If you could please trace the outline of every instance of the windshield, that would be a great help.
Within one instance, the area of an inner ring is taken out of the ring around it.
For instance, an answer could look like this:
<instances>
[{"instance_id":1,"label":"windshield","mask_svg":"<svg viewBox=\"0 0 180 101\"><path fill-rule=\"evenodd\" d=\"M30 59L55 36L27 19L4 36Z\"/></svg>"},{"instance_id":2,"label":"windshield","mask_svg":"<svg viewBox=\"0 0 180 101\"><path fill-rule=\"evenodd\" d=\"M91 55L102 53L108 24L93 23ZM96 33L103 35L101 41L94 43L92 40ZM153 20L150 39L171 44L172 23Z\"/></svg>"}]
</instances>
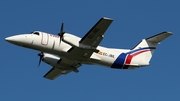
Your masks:
<instances>
[{"instance_id":1,"label":"windshield","mask_svg":"<svg viewBox=\"0 0 180 101\"><path fill-rule=\"evenodd\" d=\"M39 32L32 32L32 34L39 35Z\"/></svg>"}]
</instances>

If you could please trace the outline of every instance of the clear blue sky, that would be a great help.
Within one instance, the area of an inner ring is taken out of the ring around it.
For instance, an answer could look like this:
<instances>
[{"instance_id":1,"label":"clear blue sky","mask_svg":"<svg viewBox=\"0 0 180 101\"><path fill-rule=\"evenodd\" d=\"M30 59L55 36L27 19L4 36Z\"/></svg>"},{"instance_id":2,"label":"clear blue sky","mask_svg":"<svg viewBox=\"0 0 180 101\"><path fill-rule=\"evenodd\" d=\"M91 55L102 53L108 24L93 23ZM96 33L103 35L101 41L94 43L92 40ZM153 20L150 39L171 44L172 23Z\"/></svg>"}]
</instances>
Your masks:
<instances>
[{"instance_id":1,"label":"clear blue sky","mask_svg":"<svg viewBox=\"0 0 180 101\"><path fill-rule=\"evenodd\" d=\"M28 0L30 1L0 0L0 41L1 49L0 56L1 54L0 69L0 101L69 101L73 100L78 101L180 101L180 78L179 56L180 45L179 47L180 39L180 5L180 0L87 0L80 0L76 1L64 0ZM105 67L94 65L91 66L85 65L79 68L80 72L76 73L73 72L68 75L62 76L53 81L48 80L43 78L43 76L51 67L44 63L41 64L40 68L37 67L39 58L37 55L40 52L28 49L27 49L10 44L3 39L6 37L22 33L29 33L35 30L38 30L54 34L58 34L61 22L65 22L65 31L83 37L86 33L101 17L109 17L115 20L114 21L106 32L103 40L100 45L109 47L124 48L132 48L143 38L149 37L164 31L174 32L172 36L162 42L158 47L151 61L151 65L149 66L133 70L122 70L110 69Z\"/></svg>"}]
</instances>

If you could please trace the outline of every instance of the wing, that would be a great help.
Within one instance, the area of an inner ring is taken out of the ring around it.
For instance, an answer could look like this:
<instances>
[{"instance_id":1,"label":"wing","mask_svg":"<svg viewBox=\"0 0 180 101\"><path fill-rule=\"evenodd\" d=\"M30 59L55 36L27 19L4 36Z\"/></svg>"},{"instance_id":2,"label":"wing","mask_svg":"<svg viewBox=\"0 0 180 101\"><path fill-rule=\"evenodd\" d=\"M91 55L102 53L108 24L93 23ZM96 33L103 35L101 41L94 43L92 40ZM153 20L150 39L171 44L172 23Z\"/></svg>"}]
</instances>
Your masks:
<instances>
[{"instance_id":1,"label":"wing","mask_svg":"<svg viewBox=\"0 0 180 101\"><path fill-rule=\"evenodd\" d=\"M98 52L98 50L96 48L100 43L104 36L103 36L105 32L109 26L112 22L113 20L109 18L101 18L88 32L79 42L81 45L84 45L92 48L85 49L87 48L82 49L77 47L73 47L68 51L71 57L72 58L76 60L81 60L85 61L86 59L90 59L89 58L92 54L94 52ZM96 58L96 60L100 60L98 59Z\"/></svg>"},{"instance_id":2,"label":"wing","mask_svg":"<svg viewBox=\"0 0 180 101\"><path fill-rule=\"evenodd\" d=\"M62 75L62 70L55 67L53 67L49 72L44 75L44 79L45 78L52 80L53 80L61 75Z\"/></svg>"},{"instance_id":3,"label":"wing","mask_svg":"<svg viewBox=\"0 0 180 101\"><path fill-rule=\"evenodd\" d=\"M99 45L104 36L103 36L105 32L109 26L112 22L113 20L109 18L101 18L89 31L79 42L80 43L84 45L92 47L92 49L83 49L76 47L72 47L72 48L68 50L68 54L69 53L67 57L61 57L61 58L57 65L52 68L48 73L43 76L48 79L53 80L63 74L67 74L72 71L77 72L78 72L77 68L81 66L81 62L82 60L84 61L88 60L90 56L91 56L94 51L95 53L95 48ZM98 60L98 58L95 59Z\"/></svg>"},{"instance_id":4,"label":"wing","mask_svg":"<svg viewBox=\"0 0 180 101\"><path fill-rule=\"evenodd\" d=\"M113 20L109 18L104 18L106 17L102 18L88 31L88 32L80 41L81 44L83 44L94 47L95 48L99 45L104 36L105 35L103 35L109 26L112 22Z\"/></svg>"},{"instance_id":5,"label":"wing","mask_svg":"<svg viewBox=\"0 0 180 101\"><path fill-rule=\"evenodd\" d=\"M58 77L62 75L63 74L67 74L71 72L71 71L78 72L80 72L76 69L81 66L81 63L77 61L72 60L65 58L61 58L56 66L55 66L48 72L44 75L44 79L45 78L52 80L53 80Z\"/></svg>"},{"instance_id":6,"label":"wing","mask_svg":"<svg viewBox=\"0 0 180 101\"><path fill-rule=\"evenodd\" d=\"M99 44L103 38L104 37L103 35L109 26L112 22L113 20L109 18L101 18L89 31L79 42L81 44L92 47L90 48L86 48L88 49L84 48L72 47L69 51L68 49L69 57L70 58L76 60L82 61L80 60L86 61L91 56L93 52L98 52L98 50L96 48ZM96 60L98 60L97 57Z\"/></svg>"}]
</instances>

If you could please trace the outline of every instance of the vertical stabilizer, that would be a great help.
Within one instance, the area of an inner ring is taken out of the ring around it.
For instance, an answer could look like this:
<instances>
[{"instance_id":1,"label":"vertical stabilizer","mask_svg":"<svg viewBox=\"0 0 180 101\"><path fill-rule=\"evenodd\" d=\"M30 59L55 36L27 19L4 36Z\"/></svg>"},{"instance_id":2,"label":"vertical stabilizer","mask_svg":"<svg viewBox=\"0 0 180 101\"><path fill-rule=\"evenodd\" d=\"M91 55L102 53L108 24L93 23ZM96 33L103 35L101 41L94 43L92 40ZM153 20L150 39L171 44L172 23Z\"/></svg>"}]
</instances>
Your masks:
<instances>
[{"instance_id":1,"label":"vertical stabilizer","mask_svg":"<svg viewBox=\"0 0 180 101\"><path fill-rule=\"evenodd\" d=\"M151 59L155 49L156 49L156 47L161 41L165 39L171 35L173 34L170 32L163 32L161 33L148 38L144 39L138 44L129 52L127 53L130 54L133 58L131 62L131 64L137 64L137 63L141 66L149 65L149 63Z\"/></svg>"}]
</instances>

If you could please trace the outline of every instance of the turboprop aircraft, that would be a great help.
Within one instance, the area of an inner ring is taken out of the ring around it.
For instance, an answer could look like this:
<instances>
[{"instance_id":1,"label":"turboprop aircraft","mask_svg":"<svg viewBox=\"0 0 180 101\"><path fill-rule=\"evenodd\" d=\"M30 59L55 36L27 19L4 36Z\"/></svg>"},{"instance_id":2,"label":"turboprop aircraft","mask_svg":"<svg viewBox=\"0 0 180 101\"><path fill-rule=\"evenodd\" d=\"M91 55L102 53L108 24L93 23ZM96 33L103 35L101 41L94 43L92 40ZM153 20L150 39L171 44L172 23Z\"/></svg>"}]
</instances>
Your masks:
<instances>
[{"instance_id":1,"label":"turboprop aircraft","mask_svg":"<svg viewBox=\"0 0 180 101\"><path fill-rule=\"evenodd\" d=\"M60 33L58 33L58 35L49 34L44 32L39 31L35 31L29 34L24 34L12 36L5 38L5 40L13 44L23 47L33 49L42 52L37 55L41 57L40 58L38 66L40 65L41 61L42 61L52 66L52 69L43 76L48 79L53 80L63 74L67 74L71 72L71 71L78 72L79 72L78 68L83 64L95 64L117 69L133 69L141 67L150 65L150 61L155 50L157 45L163 40L173 34L170 32L163 32L154 36L147 38L141 40L134 48L130 49L124 49L108 48L100 46L99 45L101 41L104 37L104 34L108 27L109 27L113 20L111 18L107 18L103 17L89 30L83 38L81 38L72 34L66 33L63 29L64 24L62 22L61 30L60 28Z\"/></svg>"}]
</instances>

